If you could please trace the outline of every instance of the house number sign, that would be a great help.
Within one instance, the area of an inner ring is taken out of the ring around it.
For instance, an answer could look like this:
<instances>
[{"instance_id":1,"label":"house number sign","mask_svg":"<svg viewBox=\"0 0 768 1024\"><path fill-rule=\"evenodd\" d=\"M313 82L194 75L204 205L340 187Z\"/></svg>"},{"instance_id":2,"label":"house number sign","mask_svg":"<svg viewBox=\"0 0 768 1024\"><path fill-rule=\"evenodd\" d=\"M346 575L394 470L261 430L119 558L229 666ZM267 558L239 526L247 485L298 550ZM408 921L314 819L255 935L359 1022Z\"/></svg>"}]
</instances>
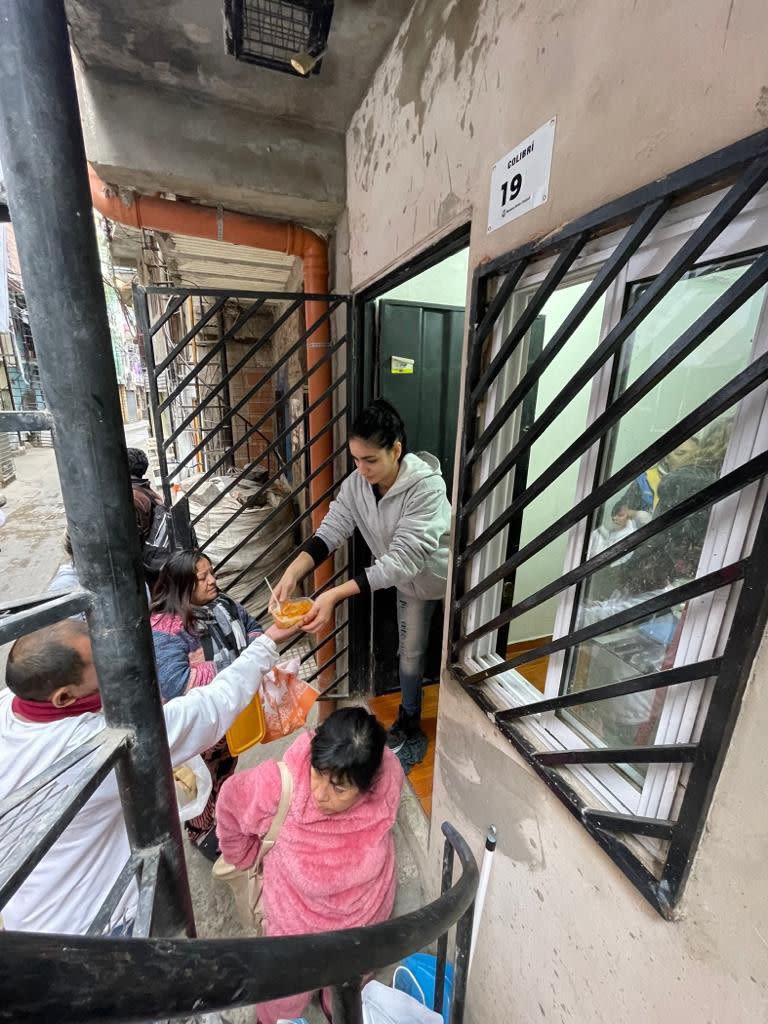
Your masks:
<instances>
[{"instance_id":1,"label":"house number sign","mask_svg":"<svg viewBox=\"0 0 768 1024\"><path fill-rule=\"evenodd\" d=\"M551 163L554 141L556 118L552 119L515 147L492 167L488 222L488 234L546 202L548 198Z\"/></svg>"}]
</instances>

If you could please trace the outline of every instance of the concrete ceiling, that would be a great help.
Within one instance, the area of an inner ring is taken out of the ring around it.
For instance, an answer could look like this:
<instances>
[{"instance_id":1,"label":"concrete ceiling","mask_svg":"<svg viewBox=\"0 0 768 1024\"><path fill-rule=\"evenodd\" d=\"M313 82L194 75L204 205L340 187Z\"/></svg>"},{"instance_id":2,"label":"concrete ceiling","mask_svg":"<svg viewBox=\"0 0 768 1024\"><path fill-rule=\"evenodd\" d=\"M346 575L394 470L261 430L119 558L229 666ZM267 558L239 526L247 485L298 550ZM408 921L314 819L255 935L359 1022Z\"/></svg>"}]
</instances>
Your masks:
<instances>
[{"instance_id":1,"label":"concrete ceiling","mask_svg":"<svg viewBox=\"0 0 768 1024\"><path fill-rule=\"evenodd\" d=\"M102 178L115 185L145 193L166 192L234 210L293 221L326 233L333 229L346 203L345 128L414 0L336 0L328 47L319 75L303 79L238 61L225 52L223 0L66 0L87 154Z\"/></svg>"},{"instance_id":2,"label":"concrete ceiling","mask_svg":"<svg viewBox=\"0 0 768 1024\"><path fill-rule=\"evenodd\" d=\"M302 79L238 61L225 52L223 0L125 0L66 0L73 44L87 72L120 80L164 86L271 118L293 120L343 133L382 58L414 0L336 0L327 51L319 74Z\"/></svg>"}]
</instances>

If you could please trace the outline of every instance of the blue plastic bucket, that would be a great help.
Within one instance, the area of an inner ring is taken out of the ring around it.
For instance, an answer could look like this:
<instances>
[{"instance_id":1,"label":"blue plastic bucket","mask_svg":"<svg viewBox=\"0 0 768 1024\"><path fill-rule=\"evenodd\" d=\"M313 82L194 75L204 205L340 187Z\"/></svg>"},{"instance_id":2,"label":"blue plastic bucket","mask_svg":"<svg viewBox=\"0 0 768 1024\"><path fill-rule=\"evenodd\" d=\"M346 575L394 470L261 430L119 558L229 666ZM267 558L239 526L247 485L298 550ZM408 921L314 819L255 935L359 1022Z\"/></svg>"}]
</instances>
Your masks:
<instances>
[{"instance_id":1,"label":"blue plastic bucket","mask_svg":"<svg viewBox=\"0 0 768 1024\"><path fill-rule=\"evenodd\" d=\"M435 956L419 952L403 960L401 964L410 974L412 978L404 971L396 970L392 986L414 997L420 1002L426 1001L426 1006L431 1009L434 1007L435 988L437 961ZM453 964L447 963L446 968L442 1014L445 1021L450 1019L453 978Z\"/></svg>"}]
</instances>

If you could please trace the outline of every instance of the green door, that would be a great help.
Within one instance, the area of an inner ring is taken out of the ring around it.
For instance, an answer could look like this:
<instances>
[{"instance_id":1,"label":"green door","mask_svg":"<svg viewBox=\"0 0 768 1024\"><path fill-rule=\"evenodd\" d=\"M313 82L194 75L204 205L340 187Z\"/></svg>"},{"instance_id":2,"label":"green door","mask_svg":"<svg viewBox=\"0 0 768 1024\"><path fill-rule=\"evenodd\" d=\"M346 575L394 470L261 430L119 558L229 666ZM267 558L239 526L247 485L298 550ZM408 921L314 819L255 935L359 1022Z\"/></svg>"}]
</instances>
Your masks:
<instances>
[{"instance_id":1,"label":"green door","mask_svg":"<svg viewBox=\"0 0 768 1024\"><path fill-rule=\"evenodd\" d=\"M462 340L464 331L465 309L460 307L381 299L378 310L378 344L377 373L378 393L397 408L406 423L409 451L428 451L439 459L450 500L457 428ZM394 589L373 594L372 668L375 693L387 692L398 688L397 652L398 638ZM432 682L438 678L441 652L442 615L437 614L433 620L424 679Z\"/></svg>"},{"instance_id":2,"label":"green door","mask_svg":"<svg viewBox=\"0 0 768 1024\"><path fill-rule=\"evenodd\" d=\"M428 451L439 459L450 497L457 426L462 345L465 315L465 308L382 299L379 304L378 331L378 371L379 393L396 407L405 421L410 452Z\"/></svg>"}]
</instances>

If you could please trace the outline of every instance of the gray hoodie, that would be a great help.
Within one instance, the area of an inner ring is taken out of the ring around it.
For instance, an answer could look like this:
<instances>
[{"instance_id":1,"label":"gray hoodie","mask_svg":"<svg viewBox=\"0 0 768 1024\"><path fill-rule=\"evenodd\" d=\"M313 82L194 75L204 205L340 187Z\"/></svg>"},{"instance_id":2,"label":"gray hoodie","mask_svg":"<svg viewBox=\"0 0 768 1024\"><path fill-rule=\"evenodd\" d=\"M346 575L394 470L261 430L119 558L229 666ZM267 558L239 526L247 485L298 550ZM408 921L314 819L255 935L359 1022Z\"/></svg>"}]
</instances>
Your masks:
<instances>
[{"instance_id":1,"label":"gray hoodie","mask_svg":"<svg viewBox=\"0 0 768 1024\"><path fill-rule=\"evenodd\" d=\"M377 503L372 486L356 471L345 479L316 534L332 551L352 535L356 526L376 559L366 572L371 591L395 587L405 595L426 599L439 599L445 596L447 573L451 510L437 457L425 452L404 455L396 482Z\"/></svg>"}]
</instances>

